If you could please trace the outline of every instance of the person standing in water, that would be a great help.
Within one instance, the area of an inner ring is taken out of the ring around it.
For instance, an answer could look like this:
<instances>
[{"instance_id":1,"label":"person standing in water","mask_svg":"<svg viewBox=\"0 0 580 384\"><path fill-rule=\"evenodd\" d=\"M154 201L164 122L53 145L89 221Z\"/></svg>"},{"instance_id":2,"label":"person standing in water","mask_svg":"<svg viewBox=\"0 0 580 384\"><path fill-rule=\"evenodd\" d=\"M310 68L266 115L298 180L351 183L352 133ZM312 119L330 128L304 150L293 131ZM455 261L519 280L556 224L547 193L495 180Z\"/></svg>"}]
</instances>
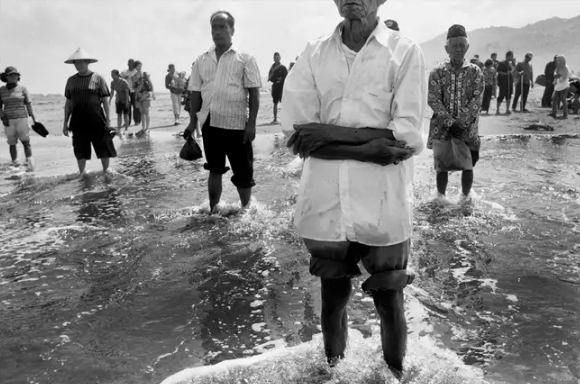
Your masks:
<instances>
[{"instance_id":1,"label":"person standing in water","mask_svg":"<svg viewBox=\"0 0 580 384\"><path fill-rule=\"evenodd\" d=\"M278 124L277 116L278 110L278 105L282 100L284 82L288 72L287 68L280 62L281 58L280 54L276 52L273 57L274 61L269 71L268 81L273 83L272 86L273 112L274 119L272 124Z\"/></svg>"},{"instance_id":2,"label":"person standing in water","mask_svg":"<svg viewBox=\"0 0 580 384\"><path fill-rule=\"evenodd\" d=\"M74 65L78 73L70 77L67 81L65 91L66 98L63 134L68 137L71 130L73 134L72 141L75 156L77 160L80 175L85 175L86 161L91 159L91 144L102 165L103 173L109 169L110 158L118 156L109 132L110 120L109 100L110 94L106 81L100 74L93 72L89 69L89 64L99 61L88 54L80 47L65 63Z\"/></svg>"},{"instance_id":3,"label":"person standing in water","mask_svg":"<svg viewBox=\"0 0 580 384\"><path fill-rule=\"evenodd\" d=\"M240 50L231 43L235 30L235 19L229 12L220 10L211 14L210 21L212 38L215 45L196 59L189 80L188 88L191 92L190 121L184 133L185 138L191 137L199 122L202 127L203 141L206 159L204 168L209 171L208 189L210 209L212 213L220 201L222 190L222 176L230 169L224 165L227 156L233 172L232 183L236 186L242 207L246 207L250 203L252 190L255 185L253 165L254 161L252 144L256 134L256 121L259 108L259 90L262 84L259 68L254 57Z\"/></svg>"},{"instance_id":4,"label":"person standing in water","mask_svg":"<svg viewBox=\"0 0 580 384\"><path fill-rule=\"evenodd\" d=\"M468 146L471 153L471 160L474 167L479 158L480 140L478 133L479 112L481 108L483 91L485 86L484 76L478 65L466 62L465 56L469 48L469 41L464 27L460 25L454 25L449 28L445 48L450 58L432 70L429 79L429 93L428 98L429 104L434 114L431 120L427 145L428 149L433 149L433 140L449 140L452 136L456 136ZM449 174L447 169L440 169L439 162L435 158L436 183L439 196L445 197ZM466 199L469 195L473 184L473 170L462 170L461 184L462 188L462 199Z\"/></svg>"},{"instance_id":5,"label":"person standing in water","mask_svg":"<svg viewBox=\"0 0 580 384\"><path fill-rule=\"evenodd\" d=\"M120 134L123 120L124 118L124 124L125 132L127 132L130 122L130 110L131 104L130 91L127 83L120 75L119 71L115 69L111 73L113 80L110 87L112 94L109 100L109 105L114 98L115 100L115 108L117 116L117 129Z\"/></svg>"},{"instance_id":6,"label":"person standing in water","mask_svg":"<svg viewBox=\"0 0 580 384\"><path fill-rule=\"evenodd\" d=\"M0 75L1 82L8 83L0 88L0 118L3 123L11 158L13 165L18 165L18 152L17 147L18 139L22 143L27 161L28 166L30 170L34 170L34 162L30 142L30 131L29 116L36 123L32 102L29 94L27 88L19 84L21 75L15 67L9 66Z\"/></svg>"},{"instance_id":7,"label":"person standing in water","mask_svg":"<svg viewBox=\"0 0 580 384\"><path fill-rule=\"evenodd\" d=\"M176 72L174 64L169 64L168 68L168 72L165 78L165 87L170 91L170 95L174 117L174 125L179 125L179 121L181 109L181 93L178 93L177 87L178 75Z\"/></svg>"},{"instance_id":8,"label":"person standing in water","mask_svg":"<svg viewBox=\"0 0 580 384\"><path fill-rule=\"evenodd\" d=\"M512 74L513 70L512 63L514 59L514 55L512 51L508 51L506 54L506 60L499 63L497 69L497 82L499 89L499 94L497 98L497 106L496 115L500 115L500 108L502 103L505 97L506 103L506 115L511 114L510 109L510 103L513 92L513 76Z\"/></svg>"},{"instance_id":9,"label":"person standing in water","mask_svg":"<svg viewBox=\"0 0 580 384\"><path fill-rule=\"evenodd\" d=\"M134 59L129 59L127 64L128 68L121 72L121 77L126 80L129 87L131 100L131 107L129 113L129 126L131 123L131 116L133 116L133 120L136 126L140 125L141 119L140 111L137 107L136 102L136 96L135 91L133 87L133 82L132 77L135 75L136 71L134 67Z\"/></svg>"},{"instance_id":10,"label":"person standing in water","mask_svg":"<svg viewBox=\"0 0 580 384\"><path fill-rule=\"evenodd\" d=\"M554 84L554 93L552 103L552 111L550 115L551 116L558 119L557 114L560 107L560 103L562 103L563 114L562 119L567 119L568 115L568 103L567 99L570 85L569 84L570 72L567 66L566 59L563 55L558 55L556 58L556 66Z\"/></svg>"},{"instance_id":11,"label":"person standing in water","mask_svg":"<svg viewBox=\"0 0 580 384\"><path fill-rule=\"evenodd\" d=\"M512 110L516 112L519 98L521 95L522 99L521 112L530 112L526 109L526 105L530 89L534 87L533 71L533 67L531 63L533 57L533 53L527 51L524 61L517 64L514 72L517 77L515 94L512 106Z\"/></svg>"},{"instance_id":12,"label":"person standing in water","mask_svg":"<svg viewBox=\"0 0 580 384\"><path fill-rule=\"evenodd\" d=\"M387 27L377 16L378 7L387 0L334 0L343 19L332 32L308 43L286 80L284 90L285 104L281 114L284 131L295 131L287 143L305 160L297 199L294 224L310 254L310 273L320 278L322 303L321 322L325 355L330 366L336 366L345 356L348 334L347 306L352 290L352 278L360 275L359 260L371 275L362 285L363 292L371 295L380 319L382 354L387 366L396 377L401 378L407 341L407 327L404 310L404 288L413 281L413 274L406 269L411 249L413 156L422 152L424 145L421 132L424 114L426 110L427 68L419 45Z\"/></svg>"},{"instance_id":13,"label":"person standing in water","mask_svg":"<svg viewBox=\"0 0 580 384\"><path fill-rule=\"evenodd\" d=\"M136 100L137 106L140 111L142 126L140 133L144 133L148 132L150 124L150 117L149 112L152 100L155 100L155 95L153 85L150 76L147 72L143 72L142 69L143 65L139 60L134 62L136 73L132 76L133 83L133 87L136 93Z\"/></svg>"}]
</instances>

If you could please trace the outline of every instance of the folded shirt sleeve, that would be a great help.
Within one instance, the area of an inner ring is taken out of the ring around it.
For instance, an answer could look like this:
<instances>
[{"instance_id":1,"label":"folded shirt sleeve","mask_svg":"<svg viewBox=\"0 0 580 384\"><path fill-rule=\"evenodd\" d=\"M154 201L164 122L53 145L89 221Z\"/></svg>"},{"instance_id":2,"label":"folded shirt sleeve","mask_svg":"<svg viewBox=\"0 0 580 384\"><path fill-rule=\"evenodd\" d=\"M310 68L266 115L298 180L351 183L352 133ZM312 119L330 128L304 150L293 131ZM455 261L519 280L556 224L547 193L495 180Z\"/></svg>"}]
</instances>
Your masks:
<instances>
[{"instance_id":1,"label":"folded shirt sleeve","mask_svg":"<svg viewBox=\"0 0 580 384\"><path fill-rule=\"evenodd\" d=\"M414 44L409 47L404 57L397 75L393 91L394 95L391 108L392 119L387 128L392 129L395 139L403 141L414 150L414 155L419 155L425 148L422 132L423 123L427 105L427 70L425 60L421 50L418 45Z\"/></svg>"}]
</instances>

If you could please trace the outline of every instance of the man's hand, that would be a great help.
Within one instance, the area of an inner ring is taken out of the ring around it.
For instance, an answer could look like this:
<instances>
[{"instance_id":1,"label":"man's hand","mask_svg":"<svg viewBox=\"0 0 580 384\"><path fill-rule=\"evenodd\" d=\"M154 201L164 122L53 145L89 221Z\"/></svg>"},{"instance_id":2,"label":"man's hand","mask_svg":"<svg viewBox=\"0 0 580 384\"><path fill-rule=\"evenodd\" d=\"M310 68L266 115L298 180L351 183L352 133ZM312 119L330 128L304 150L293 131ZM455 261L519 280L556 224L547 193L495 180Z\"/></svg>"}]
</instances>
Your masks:
<instances>
[{"instance_id":1,"label":"man's hand","mask_svg":"<svg viewBox=\"0 0 580 384\"><path fill-rule=\"evenodd\" d=\"M406 160L412 157L414 150L405 146L405 144L398 141L382 138L381 138L362 145L361 149L365 152L365 156L368 156L368 162L370 162L384 166L392 164L397 164L398 162Z\"/></svg>"},{"instance_id":2,"label":"man's hand","mask_svg":"<svg viewBox=\"0 0 580 384\"><path fill-rule=\"evenodd\" d=\"M464 129L463 123L459 121L456 120L452 126L450 127L449 132L452 136L459 137L463 131Z\"/></svg>"},{"instance_id":3,"label":"man's hand","mask_svg":"<svg viewBox=\"0 0 580 384\"><path fill-rule=\"evenodd\" d=\"M244 132L244 136L243 141L244 144L250 142L254 141L256 134L256 130L255 123L247 122L246 125Z\"/></svg>"},{"instance_id":4,"label":"man's hand","mask_svg":"<svg viewBox=\"0 0 580 384\"><path fill-rule=\"evenodd\" d=\"M9 125L9 120L5 115L3 116L2 116L1 120L4 126L8 127Z\"/></svg>"},{"instance_id":5,"label":"man's hand","mask_svg":"<svg viewBox=\"0 0 580 384\"><path fill-rule=\"evenodd\" d=\"M69 134L69 128L67 123L66 121L63 125L63 135L67 136L68 138Z\"/></svg>"},{"instance_id":6,"label":"man's hand","mask_svg":"<svg viewBox=\"0 0 580 384\"><path fill-rule=\"evenodd\" d=\"M194 122L190 121L190 122L186 129L184 130L183 135L184 139L188 140L187 139L192 136L193 133L196 129L196 122Z\"/></svg>"},{"instance_id":7,"label":"man's hand","mask_svg":"<svg viewBox=\"0 0 580 384\"><path fill-rule=\"evenodd\" d=\"M325 145L332 143L332 139L327 130L320 127L322 125L315 123L299 125L294 125L295 131L287 142L287 147L292 147L294 155L299 154L302 159L308 157L309 153Z\"/></svg>"}]
</instances>

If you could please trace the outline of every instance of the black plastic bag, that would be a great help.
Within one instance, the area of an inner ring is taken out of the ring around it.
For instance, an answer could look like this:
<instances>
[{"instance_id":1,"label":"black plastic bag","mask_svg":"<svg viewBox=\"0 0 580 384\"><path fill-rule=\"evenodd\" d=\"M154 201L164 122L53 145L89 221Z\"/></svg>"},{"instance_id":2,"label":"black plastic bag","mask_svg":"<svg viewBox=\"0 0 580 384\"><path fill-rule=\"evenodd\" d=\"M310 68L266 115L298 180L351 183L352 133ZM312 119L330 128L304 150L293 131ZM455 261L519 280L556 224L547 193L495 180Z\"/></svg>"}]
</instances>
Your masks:
<instances>
[{"instance_id":1,"label":"black plastic bag","mask_svg":"<svg viewBox=\"0 0 580 384\"><path fill-rule=\"evenodd\" d=\"M452 137L448 140L433 140L433 152L435 171L449 171L472 170L473 168L471 152L466 143L456 137Z\"/></svg>"},{"instance_id":2,"label":"black plastic bag","mask_svg":"<svg viewBox=\"0 0 580 384\"><path fill-rule=\"evenodd\" d=\"M189 161L194 161L199 159L203 157L202 151L200 147L195 139L191 137L188 137L179 154L180 158Z\"/></svg>"},{"instance_id":3,"label":"black plastic bag","mask_svg":"<svg viewBox=\"0 0 580 384\"><path fill-rule=\"evenodd\" d=\"M32 129L39 135L43 137L46 137L49 133L43 124L37 121L32 125Z\"/></svg>"}]
</instances>

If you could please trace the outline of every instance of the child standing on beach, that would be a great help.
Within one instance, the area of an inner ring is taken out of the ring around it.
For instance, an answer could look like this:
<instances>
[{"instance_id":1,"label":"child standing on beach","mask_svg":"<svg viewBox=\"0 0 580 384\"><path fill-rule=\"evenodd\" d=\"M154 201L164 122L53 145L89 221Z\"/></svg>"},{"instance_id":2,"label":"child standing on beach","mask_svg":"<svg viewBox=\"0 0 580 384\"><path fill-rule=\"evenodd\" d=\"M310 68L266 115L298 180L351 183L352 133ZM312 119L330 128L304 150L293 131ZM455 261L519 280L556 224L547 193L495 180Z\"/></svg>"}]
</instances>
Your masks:
<instances>
[{"instance_id":1,"label":"child standing on beach","mask_svg":"<svg viewBox=\"0 0 580 384\"><path fill-rule=\"evenodd\" d=\"M127 81L120 77L119 71L115 69L111 73L113 80L111 83L111 97L109 100L109 105L115 95L115 106L117 117L117 129L120 133L123 117L124 121L125 132L127 132L130 122L130 118L129 116L131 103L130 90Z\"/></svg>"}]
</instances>

